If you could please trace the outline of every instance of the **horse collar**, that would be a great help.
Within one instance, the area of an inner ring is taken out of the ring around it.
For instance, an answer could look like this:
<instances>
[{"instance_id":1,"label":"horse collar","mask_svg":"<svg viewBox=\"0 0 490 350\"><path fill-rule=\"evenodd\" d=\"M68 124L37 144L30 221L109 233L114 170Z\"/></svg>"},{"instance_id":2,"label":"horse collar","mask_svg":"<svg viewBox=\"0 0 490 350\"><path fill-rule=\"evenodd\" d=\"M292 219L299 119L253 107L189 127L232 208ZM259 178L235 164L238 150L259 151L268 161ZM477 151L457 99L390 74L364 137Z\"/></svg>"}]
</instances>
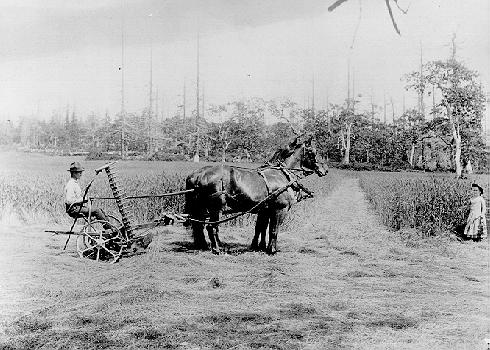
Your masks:
<instances>
[{"instance_id":1,"label":"horse collar","mask_svg":"<svg viewBox=\"0 0 490 350\"><path fill-rule=\"evenodd\" d=\"M270 189L270 185L265 175L262 170L258 170L259 175L263 178L267 191L268 195L271 193Z\"/></svg>"},{"instance_id":2,"label":"horse collar","mask_svg":"<svg viewBox=\"0 0 490 350\"><path fill-rule=\"evenodd\" d=\"M286 177L288 181L296 180L296 175L289 170L292 170L285 167L281 167L281 169Z\"/></svg>"}]
</instances>

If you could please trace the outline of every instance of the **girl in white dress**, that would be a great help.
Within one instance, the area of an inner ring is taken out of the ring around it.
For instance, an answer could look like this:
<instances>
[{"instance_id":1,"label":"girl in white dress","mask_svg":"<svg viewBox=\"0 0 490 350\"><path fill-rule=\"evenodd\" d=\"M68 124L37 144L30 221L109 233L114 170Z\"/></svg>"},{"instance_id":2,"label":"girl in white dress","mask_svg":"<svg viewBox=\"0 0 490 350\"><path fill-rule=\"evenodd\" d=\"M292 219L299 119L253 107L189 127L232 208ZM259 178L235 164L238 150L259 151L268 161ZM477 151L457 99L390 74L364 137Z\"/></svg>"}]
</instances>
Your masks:
<instances>
[{"instance_id":1,"label":"girl in white dress","mask_svg":"<svg viewBox=\"0 0 490 350\"><path fill-rule=\"evenodd\" d=\"M479 240L487 237L486 216L486 205L485 200L483 196L483 188L476 184L472 184L472 191L473 197L471 198L469 203L470 207L470 212L468 216L464 232L467 238L475 240Z\"/></svg>"}]
</instances>

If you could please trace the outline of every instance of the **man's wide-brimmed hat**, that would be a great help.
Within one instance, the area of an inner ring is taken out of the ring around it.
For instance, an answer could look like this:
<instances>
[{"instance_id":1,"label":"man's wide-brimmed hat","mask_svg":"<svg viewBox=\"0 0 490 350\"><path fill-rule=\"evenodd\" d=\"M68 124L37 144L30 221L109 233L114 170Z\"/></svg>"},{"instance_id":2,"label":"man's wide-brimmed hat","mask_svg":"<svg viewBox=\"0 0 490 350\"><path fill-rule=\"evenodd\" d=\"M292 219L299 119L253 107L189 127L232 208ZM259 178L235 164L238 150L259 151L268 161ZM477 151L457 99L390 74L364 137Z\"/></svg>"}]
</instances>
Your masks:
<instances>
[{"instance_id":1,"label":"man's wide-brimmed hat","mask_svg":"<svg viewBox=\"0 0 490 350\"><path fill-rule=\"evenodd\" d=\"M84 171L84 169L79 162L73 162L72 164L71 162L70 169L67 171L74 172L80 172Z\"/></svg>"}]
</instances>

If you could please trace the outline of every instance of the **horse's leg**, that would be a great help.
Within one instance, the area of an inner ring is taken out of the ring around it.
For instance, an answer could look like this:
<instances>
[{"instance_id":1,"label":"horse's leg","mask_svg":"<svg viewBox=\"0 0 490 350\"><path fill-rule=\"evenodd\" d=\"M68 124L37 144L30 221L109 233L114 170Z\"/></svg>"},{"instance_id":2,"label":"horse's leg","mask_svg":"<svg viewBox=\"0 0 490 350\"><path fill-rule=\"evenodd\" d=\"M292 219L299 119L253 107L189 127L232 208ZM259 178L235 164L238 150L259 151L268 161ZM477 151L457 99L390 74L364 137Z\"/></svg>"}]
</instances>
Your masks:
<instances>
[{"instance_id":1,"label":"horse's leg","mask_svg":"<svg viewBox=\"0 0 490 350\"><path fill-rule=\"evenodd\" d=\"M188 222L191 226L195 249L206 250L208 249L208 245L205 238L204 231L204 225L203 223L206 217L206 210L203 206L199 206L195 204L201 200L193 193L186 193L185 213L189 215L191 219L198 220L196 221L189 220ZM186 188L192 188L187 186Z\"/></svg>"},{"instance_id":2,"label":"horse's leg","mask_svg":"<svg viewBox=\"0 0 490 350\"><path fill-rule=\"evenodd\" d=\"M212 252L215 254L219 254L220 253L220 249L219 244L221 243L218 236L218 225L216 224L208 224L206 227L208 234L209 240L210 238ZM212 212L210 216L210 221L219 221L219 217L220 217L219 211L215 211L217 212Z\"/></svg>"},{"instance_id":3,"label":"horse's leg","mask_svg":"<svg viewBox=\"0 0 490 350\"><path fill-rule=\"evenodd\" d=\"M208 249L208 245L205 238L204 231L204 225L203 223L193 222L192 225L192 230L195 248L195 249L206 250ZM199 220L204 220L204 217L199 217Z\"/></svg>"},{"instance_id":4,"label":"horse's leg","mask_svg":"<svg viewBox=\"0 0 490 350\"><path fill-rule=\"evenodd\" d=\"M256 221L254 238L253 238L251 246L251 250L255 251L259 251L260 250L265 251L266 244L265 243L265 236L267 228L269 222L269 218L268 213L264 211L260 211L257 216L257 221ZM261 237L261 241L259 246L259 242L258 244L259 234Z\"/></svg>"},{"instance_id":5,"label":"horse's leg","mask_svg":"<svg viewBox=\"0 0 490 350\"><path fill-rule=\"evenodd\" d=\"M288 210L287 208L283 208L271 213L270 217L269 230L269 244L267 249L267 253L271 255L277 253L277 238L281 224L282 224L287 214Z\"/></svg>"},{"instance_id":6,"label":"horse's leg","mask_svg":"<svg viewBox=\"0 0 490 350\"><path fill-rule=\"evenodd\" d=\"M222 243L219 237L219 225L215 225L215 237L216 241L219 246L222 246ZM218 215L218 219L219 221L219 217Z\"/></svg>"},{"instance_id":7,"label":"horse's leg","mask_svg":"<svg viewBox=\"0 0 490 350\"><path fill-rule=\"evenodd\" d=\"M266 242L266 237L267 229L270 224L270 213L271 212L267 211L264 213L265 219L265 223L261 231L261 238L259 246L259 250L265 252L266 252L267 249L265 248L267 247Z\"/></svg>"}]
</instances>

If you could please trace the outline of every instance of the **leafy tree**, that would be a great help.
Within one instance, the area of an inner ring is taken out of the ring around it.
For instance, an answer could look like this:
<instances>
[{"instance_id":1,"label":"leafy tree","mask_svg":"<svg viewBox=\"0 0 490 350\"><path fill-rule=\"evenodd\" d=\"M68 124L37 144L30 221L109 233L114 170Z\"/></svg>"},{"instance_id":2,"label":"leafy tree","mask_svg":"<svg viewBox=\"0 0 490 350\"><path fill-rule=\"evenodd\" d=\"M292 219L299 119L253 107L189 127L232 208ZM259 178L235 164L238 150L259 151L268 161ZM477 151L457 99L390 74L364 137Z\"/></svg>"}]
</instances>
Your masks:
<instances>
[{"instance_id":1,"label":"leafy tree","mask_svg":"<svg viewBox=\"0 0 490 350\"><path fill-rule=\"evenodd\" d=\"M369 120L367 115L364 113L359 115L359 118L355 122L353 127L354 131L351 137L352 141L351 148L351 156L354 161L360 162L364 162L369 163L372 159L371 149L374 138L376 129L373 129L372 124Z\"/></svg>"},{"instance_id":2,"label":"leafy tree","mask_svg":"<svg viewBox=\"0 0 490 350\"><path fill-rule=\"evenodd\" d=\"M264 153L265 125L264 121L266 108L265 101L261 99L252 99L245 102L241 101L236 101L231 104L231 117L229 123L229 131L231 140L230 149L245 154L249 158L254 154L258 159Z\"/></svg>"},{"instance_id":3,"label":"leafy tree","mask_svg":"<svg viewBox=\"0 0 490 350\"><path fill-rule=\"evenodd\" d=\"M478 74L453 58L446 61L431 61L424 65L424 74L415 71L408 76L409 88L417 89L420 85L425 83L433 85L440 92L441 100L435 107L436 112L441 116L439 123L448 125L448 128L440 128L436 131L450 130L439 136L450 140L452 147L456 175L460 178L462 171L461 157L464 148L466 153L472 146L479 143L476 139L482 139L482 122L485 99L481 86L477 81Z\"/></svg>"},{"instance_id":4,"label":"leafy tree","mask_svg":"<svg viewBox=\"0 0 490 350\"><path fill-rule=\"evenodd\" d=\"M395 125L399 129L400 133L399 134L401 139L406 144L407 152L406 150L408 164L413 168L415 165L414 159L416 146L420 143L423 137L424 133L424 115L415 109L410 109L406 111L396 120Z\"/></svg>"},{"instance_id":5,"label":"leafy tree","mask_svg":"<svg viewBox=\"0 0 490 350\"><path fill-rule=\"evenodd\" d=\"M307 109L302 111L302 116L304 120L304 131L309 134L313 135L316 141L317 147L323 155L328 157L328 145L332 138L332 134L330 128L329 117L326 110L316 110L314 114L311 109Z\"/></svg>"},{"instance_id":6,"label":"leafy tree","mask_svg":"<svg viewBox=\"0 0 490 350\"><path fill-rule=\"evenodd\" d=\"M358 101L351 99L347 99L343 105L332 105L333 115L332 123L334 132L338 137L339 142L338 143L342 156L341 163L345 165L350 164L351 145L352 141L356 136L356 132L366 125L368 120L366 114L362 113L356 112L355 107Z\"/></svg>"},{"instance_id":7,"label":"leafy tree","mask_svg":"<svg viewBox=\"0 0 490 350\"><path fill-rule=\"evenodd\" d=\"M211 147L215 154L220 153L222 162L226 162L226 153L232 142L231 137L230 128L231 126L229 120L223 121L223 116L227 111L227 105L211 105L208 111L215 119L217 118L221 121L218 123L214 123L210 124L206 135L208 139L211 143Z\"/></svg>"}]
</instances>

